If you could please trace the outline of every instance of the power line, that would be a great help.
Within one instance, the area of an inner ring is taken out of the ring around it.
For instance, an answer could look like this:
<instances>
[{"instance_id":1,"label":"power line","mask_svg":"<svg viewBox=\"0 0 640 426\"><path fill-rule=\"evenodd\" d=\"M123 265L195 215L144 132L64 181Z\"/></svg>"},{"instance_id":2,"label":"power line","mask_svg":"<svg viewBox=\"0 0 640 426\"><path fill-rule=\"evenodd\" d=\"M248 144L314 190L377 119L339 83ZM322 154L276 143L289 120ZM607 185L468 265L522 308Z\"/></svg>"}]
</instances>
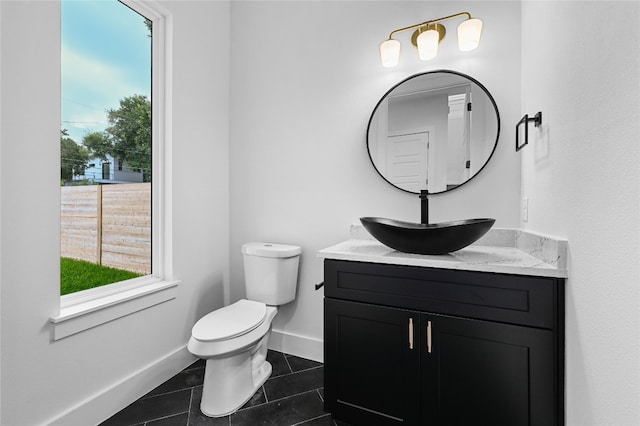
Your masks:
<instances>
[{"instance_id":1,"label":"power line","mask_svg":"<svg viewBox=\"0 0 640 426\"><path fill-rule=\"evenodd\" d=\"M107 124L106 122L102 121L70 121L64 120L60 122L62 123L60 124Z\"/></svg>"}]
</instances>

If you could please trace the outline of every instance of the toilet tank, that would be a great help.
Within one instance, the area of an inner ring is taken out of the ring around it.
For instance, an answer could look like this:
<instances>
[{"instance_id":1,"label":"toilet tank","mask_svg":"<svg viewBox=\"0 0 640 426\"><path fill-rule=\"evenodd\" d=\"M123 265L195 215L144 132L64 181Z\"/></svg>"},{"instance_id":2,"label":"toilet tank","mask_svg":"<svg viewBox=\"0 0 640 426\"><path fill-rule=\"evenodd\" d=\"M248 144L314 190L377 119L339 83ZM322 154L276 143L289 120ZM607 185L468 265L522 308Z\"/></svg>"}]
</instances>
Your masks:
<instances>
[{"instance_id":1,"label":"toilet tank","mask_svg":"<svg viewBox=\"0 0 640 426\"><path fill-rule=\"evenodd\" d=\"M296 295L299 259L302 248L292 245L253 242L244 244L242 248L245 280L246 297L250 300L257 301L274 306L286 304L294 300Z\"/></svg>"}]
</instances>

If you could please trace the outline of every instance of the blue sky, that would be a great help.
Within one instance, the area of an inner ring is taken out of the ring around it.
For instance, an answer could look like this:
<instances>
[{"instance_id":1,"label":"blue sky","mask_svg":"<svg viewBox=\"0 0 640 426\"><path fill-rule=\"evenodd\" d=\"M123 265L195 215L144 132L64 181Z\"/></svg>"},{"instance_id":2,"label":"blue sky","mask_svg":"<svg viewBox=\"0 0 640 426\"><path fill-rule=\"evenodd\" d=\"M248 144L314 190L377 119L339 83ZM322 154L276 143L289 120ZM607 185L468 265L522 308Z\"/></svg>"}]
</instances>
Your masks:
<instances>
[{"instance_id":1,"label":"blue sky","mask_svg":"<svg viewBox=\"0 0 640 426\"><path fill-rule=\"evenodd\" d=\"M106 126L106 110L118 108L120 99L136 94L142 94L150 98L151 76L151 41L143 17L116 0L62 0L62 108L61 127L67 129L71 138L80 144L85 134L92 131L102 131Z\"/></svg>"}]
</instances>

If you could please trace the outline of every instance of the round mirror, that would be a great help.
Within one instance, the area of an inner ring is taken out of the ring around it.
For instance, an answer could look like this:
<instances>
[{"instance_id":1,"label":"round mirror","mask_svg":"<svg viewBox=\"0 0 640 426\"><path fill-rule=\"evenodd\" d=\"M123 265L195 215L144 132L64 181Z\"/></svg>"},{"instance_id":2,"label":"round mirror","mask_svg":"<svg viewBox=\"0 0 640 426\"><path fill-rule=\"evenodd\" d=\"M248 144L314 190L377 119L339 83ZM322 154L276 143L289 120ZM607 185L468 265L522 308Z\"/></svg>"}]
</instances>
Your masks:
<instances>
[{"instance_id":1,"label":"round mirror","mask_svg":"<svg viewBox=\"0 0 640 426\"><path fill-rule=\"evenodd\" d=\"M497 146L500 128L500 118L494 99L484 86L472 77L448 70L439 70L414 75L402 81L393 87L383 96L374 109L367 128L367 148L372 163L380 175L389 183L404 191L418 194L425 188L432 194L445 192L454 189L467 182L479 173L490 159Z\"/></svg>"}]
</instances>

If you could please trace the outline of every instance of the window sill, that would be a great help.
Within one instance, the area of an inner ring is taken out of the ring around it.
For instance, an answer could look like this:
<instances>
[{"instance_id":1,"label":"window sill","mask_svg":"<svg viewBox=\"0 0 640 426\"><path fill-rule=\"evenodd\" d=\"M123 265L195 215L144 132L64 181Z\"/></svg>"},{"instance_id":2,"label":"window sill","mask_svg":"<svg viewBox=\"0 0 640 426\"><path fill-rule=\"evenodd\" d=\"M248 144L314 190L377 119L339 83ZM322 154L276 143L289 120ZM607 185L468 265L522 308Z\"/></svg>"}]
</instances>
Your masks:
<instances>
[{"instance_id":1,"label":"window sill","mask_svg":"<svg viewBox=\"0 0 640 426\"><path fill-rule=\"evenodd\" d=\"M94 289L79 293L61 297L60 313L56 316L50 318L53 328L53 340L58 340L119 318L165 302L175 298L179 281L163 281L151 276L124 283L107 286L103 289Z\"/></svg>"}]
</instances>

